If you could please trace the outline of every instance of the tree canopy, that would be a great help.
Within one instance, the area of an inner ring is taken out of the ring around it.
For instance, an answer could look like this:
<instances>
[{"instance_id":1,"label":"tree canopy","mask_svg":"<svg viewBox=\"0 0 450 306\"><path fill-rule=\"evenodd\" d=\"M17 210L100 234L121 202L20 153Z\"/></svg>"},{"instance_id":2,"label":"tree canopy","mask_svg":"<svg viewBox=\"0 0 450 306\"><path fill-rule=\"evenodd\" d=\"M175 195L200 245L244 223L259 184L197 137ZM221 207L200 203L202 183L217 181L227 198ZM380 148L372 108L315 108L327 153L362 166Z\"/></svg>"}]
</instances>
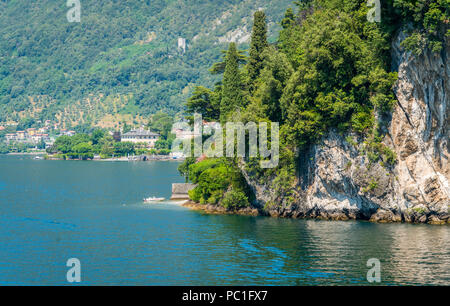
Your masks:
<instances>
[{"instance_id":1,"label":"tree canopy","mask_svg":"<svg viewBox=\"0 0 450 306\"><path fill-rule=\"evenodd\" d=\"M63 1L40 1L16 0L0 2L0 122L20 122L24 117L37 127L40 121L50 120L64 127L82 125L106 127L112 121L117 124L126 120L129 124L136 120L141 124L151 115L161 110L171 115L183 112L183 104L197 86L213 87L219 77L210 73L207 68L220 59L220 51L228 45L230 33L245 26L251 27L251 16L258 6L269 8L268 20L277 21L292 0L254 0L250 1L230 0L223 1L209 0L197 0L193 6L190 1L178 0L170 1L162 0L144 1L140 0L110 1L82 0L81 23L69 23L66 17L68 9ZM177 41L180 36L187 40L186 53L180 52L177 47ZM267 36L274 37L279 28L274 21Z\"/></svg>"}]
</instances>

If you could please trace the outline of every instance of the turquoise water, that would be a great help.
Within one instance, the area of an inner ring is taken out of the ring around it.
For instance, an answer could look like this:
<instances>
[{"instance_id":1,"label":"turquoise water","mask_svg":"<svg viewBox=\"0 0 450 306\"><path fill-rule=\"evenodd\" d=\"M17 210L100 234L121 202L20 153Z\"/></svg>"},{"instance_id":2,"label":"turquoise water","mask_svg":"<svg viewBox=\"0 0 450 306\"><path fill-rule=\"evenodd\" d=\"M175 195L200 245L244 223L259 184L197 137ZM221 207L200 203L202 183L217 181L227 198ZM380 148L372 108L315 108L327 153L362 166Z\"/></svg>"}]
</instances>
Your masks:
<instances>
[{"instance_id":1,"label":"turquoise water","mask_svg":"<svg viewBox=\"0 0 450 306\"><path fill-rule=\"evenodd\" d=\"M381 285L402 284L427 284L450 285L450 228L446 226L412 225L400 224L380 225L363 222L332 222L308 220L287 220L262 217L216 216L205 215L173 204L145 205L140 201L147 196L170 197L171 183L184 181L176 171L178 164L174 162L154 162L142 163L108 162L46 161L23 156L0 156L0 285L68 285L66 261L70 258L78 258L81 262L82 285L327 285L366 284L367 262L369 258L378 258L381 263Z\"/></svg>"}]
</instances>

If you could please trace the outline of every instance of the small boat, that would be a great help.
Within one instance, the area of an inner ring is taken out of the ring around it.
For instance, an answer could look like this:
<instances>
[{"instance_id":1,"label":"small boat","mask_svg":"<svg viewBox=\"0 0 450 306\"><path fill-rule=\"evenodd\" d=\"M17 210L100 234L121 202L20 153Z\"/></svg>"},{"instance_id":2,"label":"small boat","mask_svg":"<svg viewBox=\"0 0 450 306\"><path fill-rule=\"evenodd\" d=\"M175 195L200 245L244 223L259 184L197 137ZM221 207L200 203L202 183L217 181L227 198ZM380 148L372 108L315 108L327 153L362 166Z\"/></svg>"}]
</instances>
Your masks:
<instances>
[{"instance_id":1,"label":"small boat","mask_svg":"<svg viewBox=\"0 0 450 306\"><path fill-rule=\"evenodd\" d=\"M144 199L144 203L148 203L161 202L165 200L165 198L149 197L151 198L146 198Z\"/></svg>"}]
</instances>

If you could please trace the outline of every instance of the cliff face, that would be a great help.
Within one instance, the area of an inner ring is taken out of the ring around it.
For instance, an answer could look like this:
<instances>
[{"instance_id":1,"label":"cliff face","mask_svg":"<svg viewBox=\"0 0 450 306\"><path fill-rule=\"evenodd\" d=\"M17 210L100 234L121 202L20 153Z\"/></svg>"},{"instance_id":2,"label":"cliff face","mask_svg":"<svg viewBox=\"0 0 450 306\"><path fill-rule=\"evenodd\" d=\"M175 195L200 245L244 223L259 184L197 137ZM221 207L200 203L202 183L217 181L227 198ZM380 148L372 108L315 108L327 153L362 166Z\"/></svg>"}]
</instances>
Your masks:
<instances>
[{"instance_id":1,"label":"cliff face","mask_svg":"<svg viewBox=\"0 0 450 306\"><path fill-rule=\"evenodd\" d=\"M244 175L255 193L257 200L255 205L270 215L288 217L310 217L339 220L356 219L368 219L379 222L412 222L442 224L449 223L450 200L449 130L448 126L450 85L450 68L447 62L449 54L449 42L440 54L427 52L417 57L404 50L399 44L406 36L401 32L393 42L392 54L394 70L398 71L399 78L394 90L398 101L391 118L386 119L384 128L386 136L383 142L397 154L397 163L392 168L386 168L379 164L370 164L367 158L360 152L362 139L358 139L359 144L349 144L345 138L332 131L321 143L302 153L297 176L296 186L289 197L281 197L270 189L274 181L269 179L263 184L255 182L244 171Z\"/></svg>"},{"instance_id":2,"label":"cliff face","mask_svg":"<svg viewBox=\"0 0 450 306\"><path fill-rule=\"evenodd\" d=\"M448 215L450 202L450 193L449 184L450 176L449 149L450 145L449 140L450 133L448 122L450 111L450 67L447 62L450 55L450 47L448 39L444 50L439 55L428 52L417 58L408 53L404 52L400 46L400 42L406 37L401 32L394 43L393 54L393 64L398 65L399 77L395 90L399 103L393 115L389 131L391 138L391 146L395 148L398 156L398 164L396 171L399 178L399 183L395 192L401 196L403 203L408 206L419 207L424 210Z\"/></svg>"}]
</instances>

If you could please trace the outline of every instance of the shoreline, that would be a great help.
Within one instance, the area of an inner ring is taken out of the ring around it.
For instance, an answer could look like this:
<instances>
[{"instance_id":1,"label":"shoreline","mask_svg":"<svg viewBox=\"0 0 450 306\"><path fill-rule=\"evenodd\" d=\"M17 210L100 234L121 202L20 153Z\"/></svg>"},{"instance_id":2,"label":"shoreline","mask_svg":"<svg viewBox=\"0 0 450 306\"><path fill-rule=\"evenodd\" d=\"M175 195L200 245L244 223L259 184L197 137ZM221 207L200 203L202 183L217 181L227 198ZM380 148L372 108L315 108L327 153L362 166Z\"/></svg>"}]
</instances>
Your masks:
<instances>
[{"instance_id":1,"label":"shoreline","mask_svg":"<svg viewBox=\"0 0 450 306\"><path fill-rule=\"evenodd\" d=\"M246 208L240 209L236 211L230 211L223 207L214 205L207 204L205 205L188 200L181 205L195 211L201 211L208 214L213 215L229 215L252 216L254 217L263 215L255 208L248 207Z\"/></svg>"},{"instance_id":2,"label":"shoreline","mask_svg":"<svg viewBox=\"0 0 450 306\"><path fill-rule=\"evenodd\" d=\"M17 156L24 155L44 155L47 153L45 152L29 152L27 153L7 153L2 155L6 155Z\"/></svg>"},{"instance_id":3,"label":"shoreline","mask_svg":"<svg viewBox=\"0 0 450 306\"><path fill-rule=\"evenodd\" d=\"M180 158L175 159L171 157L163 156L145 156L145 158L140 157L134 158L122 157L118 158L114 158L100 159L101 158L87 159L85 160L76 158L74 159L67 159L56 157L48 156L47 155L46 160L50 160L71 161L78 161L99 162L142 162L163 161L167 161L180 162L184 160L185 159L178 159Z\"/></svg>"},{"instance_id":4,"label":"shoreline","mask_svg":"<svg viewBox=\"0 0 450 306\"><path fill-rule=\"evenodd\" d=\"M141 158L131 158L123 157L119 158L97 159L89 159L85 160L79 159L67 159L49 156L48 155L44 160L54 161L78 161L101 162L141 162L164 161L181 162L185 160L181 158L175 159L171 157L165 156L156 156L152 157L146 156L145 159ZM45 152L29 152L27 153L12 153L0 154L0 156L45 156L48 154Z\"/></svg>"},{"instance_id":5,"label":"shoreline","mask_svg":"<svg viewBox=\"0 0 450 306\"><path fill-rule=\"evenodd\" d=\"M230 215L251 216L255 217L262 216L273 218L290 219L303 219L329 221L364 221L377 224L401 224L424 225L442 225L440 226L450 225L450 218L446 221L440 220L435 220L432 218L424 220L426 222L412 222L401 219L393 219L388 217L384 218L376 218L364 219L343 217L338 214L326 217L322 216L305 216L297 215L285 216L268 212L262 212L256 208L248 207L237 210L228 210L225 208L220 206L208 204L202 204L194 202L190 200L181 205L192 210L201 212L212 215Z\"/></svg>"}]
</instances>

